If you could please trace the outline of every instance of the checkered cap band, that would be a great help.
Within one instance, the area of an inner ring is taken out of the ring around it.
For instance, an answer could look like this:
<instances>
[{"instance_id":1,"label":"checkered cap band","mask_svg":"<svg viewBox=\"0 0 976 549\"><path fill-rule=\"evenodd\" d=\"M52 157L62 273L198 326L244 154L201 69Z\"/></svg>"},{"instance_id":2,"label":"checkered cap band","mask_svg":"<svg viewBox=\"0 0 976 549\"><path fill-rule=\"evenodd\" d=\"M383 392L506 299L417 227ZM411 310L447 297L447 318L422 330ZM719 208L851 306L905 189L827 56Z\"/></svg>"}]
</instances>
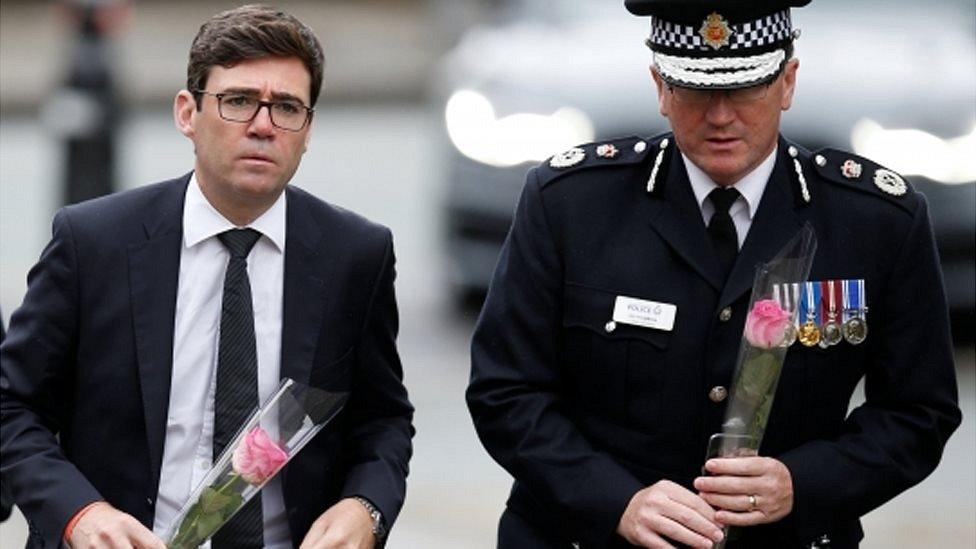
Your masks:
<instances>
[{"instance_id":1,"label":"checkered cap band","mask_svg":"<svg viewBox=\"0 0 976 549\"><path fill-rule=\"evenodd\" d=\"M721 49L738 50L758 48L789 40L792 32L790 10L787 9L750 21L728 25L732 32L729 38L729 44ZM690 26L663 20L657 17L651 17L651 33L647 44L655 51L658 47L689 51L714 52L713 48L706 43L700 33L700 26Z\"/></svg>"},{"instance_id":2,"label":"checkered cap band","mask_svg":"<svg viewBox=\"0 0 976 549\"><path fill-rule=\"evenodd\" d=\"M691 58L679 56L672 56L655 52L654 57L655 66L661 76L668 82L674 85L699 88L715 87L719 88L740 87L758 84L766 81L778 73L786 57L786 52L782 48L770 52L746 57Z\"/></svg>"}]
</instances>

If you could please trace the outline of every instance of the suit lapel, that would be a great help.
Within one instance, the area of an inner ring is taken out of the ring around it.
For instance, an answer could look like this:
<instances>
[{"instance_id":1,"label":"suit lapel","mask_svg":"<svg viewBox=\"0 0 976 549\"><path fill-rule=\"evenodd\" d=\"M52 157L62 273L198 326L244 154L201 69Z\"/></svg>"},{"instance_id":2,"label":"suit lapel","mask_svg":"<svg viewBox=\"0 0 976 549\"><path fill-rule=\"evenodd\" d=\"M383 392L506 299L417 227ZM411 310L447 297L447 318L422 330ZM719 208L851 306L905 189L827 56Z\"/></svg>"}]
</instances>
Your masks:
<instances>
[{"instance_id":1,"label":"suit lapel","mask_svg":"<svg viewBox=\"0 0 976 549\"><path fill-rule=\"evenodd\" d=\"M721 268L706 231L700 208L695 199L680 152L675 147L669 163L667 176L659 189L660 197L652 197L647 202L651 210L648 215L653 228L693 269L718 291L722 290Z\"/></svg>"},{"instance_id":2,"label":"suit lapel","mask_svg":"<svg viewBox=\"0 0 976 549\"><path fill-rule=\"evenodd\" d=\"M770 260L802 227L802 221L796 212L793 194L790 189L791 181L790 172L791 160L786 153L786 144L781 141L778 149L776 164L764 191L758 208L744 243L722 292L718 308L727 306L753 287L757 265Z\"/></svg>"},{"instance_id":3,"label":"suit lapel","mask_svg":"<svg viewBox=\"0 0 976 549\"><path fill-rule=\"evenodd\" d=\"M152 473L154 481L158 483L166 426L171 381L174 328L182 234L182 214L186 187L189 180L188 175L168 184L146 214L144 225L146 241L130 245L128 252L132 317Z\"/></svg>"},{"instance_id":4,"label":"suit lapel","mask_svg":"<svg viewBox=\"0 0 976 549\"><path fill-rule=\"evenodd\" d=\"M287 188L287 201L286 244L284 278L282 340L280 376L304 383L308 382L319 339L319 334L325 309L329 306L323 289L334 286L335 265L339 252L336 238L323 239L320 226L323 220L314 218L309 208L308 199L302 192Z\"/></svg>"}]
</instances>

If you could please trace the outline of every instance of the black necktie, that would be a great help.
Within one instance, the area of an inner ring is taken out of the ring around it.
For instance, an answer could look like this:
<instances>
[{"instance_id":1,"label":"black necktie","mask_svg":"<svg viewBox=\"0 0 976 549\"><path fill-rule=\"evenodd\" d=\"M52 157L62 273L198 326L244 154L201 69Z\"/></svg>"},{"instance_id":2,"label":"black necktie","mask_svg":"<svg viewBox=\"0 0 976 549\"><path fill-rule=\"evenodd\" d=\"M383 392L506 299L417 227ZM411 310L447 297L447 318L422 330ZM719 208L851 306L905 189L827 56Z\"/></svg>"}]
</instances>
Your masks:
<instances>
[{"instance_id":1,"label":"black necktie","mask_svg":"<svg viewBox=\"0 0 976 549\"><path fill-rule=\"evenodd\" d=\"M252 229L233 229L217 235L231 255L224 278L216 379L213 445L213 458L215 462L258 404L257 360L252 301L246 259L261 234ZM260 492L243 507L212 539L212 549L263 548L263 522Z\"/></svg>"},{"instance_id":2,"label":"black necktie","mask_svg":"<svg viewBox=\"0 0 976 549\"><path fill-rule=\"evenodd\" d=\"M717 188L710 192L709 197L714 207L715 211L708 225L708 231L723 270L723 280L727 277L735 261L738 251L738 239L735 226L729 214L729 208L741 194L735 188Z\"/></svg>"}]
</instances>

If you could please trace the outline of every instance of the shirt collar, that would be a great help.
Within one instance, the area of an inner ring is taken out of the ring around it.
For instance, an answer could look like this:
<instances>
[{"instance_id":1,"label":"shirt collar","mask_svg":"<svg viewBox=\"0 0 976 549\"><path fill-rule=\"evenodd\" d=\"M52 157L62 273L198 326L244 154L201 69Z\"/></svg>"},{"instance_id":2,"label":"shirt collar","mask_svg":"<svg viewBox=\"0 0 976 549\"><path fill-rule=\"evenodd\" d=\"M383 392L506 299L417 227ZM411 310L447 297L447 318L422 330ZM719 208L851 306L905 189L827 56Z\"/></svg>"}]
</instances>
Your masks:
<instances>
[{"instance_id":1,"label":"shirt collar","mask_svg":"<svg viewBox=\"0 0 976 549\"><path fill-rule=\"evenodd\" d=\"M218 212L202 193L194 172L186 190L183 215L184 246L190 248L209 238L231 229L245 227L237 227ZM282 192L273 205L265 212L246 227L256 230L269 239L280 252L284 251L286 220L286 193Z\"/></svg>"},{"instance_id":2,"label":"shirt collar","mask_svg":"<svg viewBox=\"0 0 976 549\"><path fill-rule=\"evenodd\" d=\"M766 185L772 173L775 163L776 154L778 147L774 147L774 149L761 164L737 182L732 185L746 201L748 218L752 219L757 209ZM700 209L709 193L718 186L709 176L689 159L683 152L682 156L697 203Z\"/></svg>"}]
</instances>

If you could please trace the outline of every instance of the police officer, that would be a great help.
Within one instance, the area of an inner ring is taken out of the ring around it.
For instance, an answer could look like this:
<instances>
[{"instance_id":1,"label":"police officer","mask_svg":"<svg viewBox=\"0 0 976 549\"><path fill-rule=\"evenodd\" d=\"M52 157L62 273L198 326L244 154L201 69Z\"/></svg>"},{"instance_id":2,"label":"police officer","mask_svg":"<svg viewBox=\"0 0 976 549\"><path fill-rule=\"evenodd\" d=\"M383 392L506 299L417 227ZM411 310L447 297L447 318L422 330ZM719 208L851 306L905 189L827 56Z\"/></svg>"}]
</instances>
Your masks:
<instances>
[{"instance_id":1,"label":"police officer","mask_svg":"<svg viewBox=\"0 0 976 549\"><path fill-rule=\"evenodd\" d=\"M800 61L794 58L790 10L810 0L738 1L694 0L626 0L631 13L651 16L652 77L661 114L671 122L671 134L579 145L530 170L473 339L471 381L466 395L478 434L488 451L516 480L499 525L498 547L711 547L720 541L730 547L856 547L863 536L858 518L923 479L936 467L947 439L960 422L945 296L925 200L901 176L864 158L833 149L811 152L779 135L780 115L791 106ZM708 460L703 473L708 436L721 431L756 265L769 259L808 222L819 241L808 283L803 338L789 347L760 455ZM866 379L866 403L847 413L851 395L860 379ZM621 304L643 307L651 316L642 320L627 315Z\"/></svg>"}]
</instances>

